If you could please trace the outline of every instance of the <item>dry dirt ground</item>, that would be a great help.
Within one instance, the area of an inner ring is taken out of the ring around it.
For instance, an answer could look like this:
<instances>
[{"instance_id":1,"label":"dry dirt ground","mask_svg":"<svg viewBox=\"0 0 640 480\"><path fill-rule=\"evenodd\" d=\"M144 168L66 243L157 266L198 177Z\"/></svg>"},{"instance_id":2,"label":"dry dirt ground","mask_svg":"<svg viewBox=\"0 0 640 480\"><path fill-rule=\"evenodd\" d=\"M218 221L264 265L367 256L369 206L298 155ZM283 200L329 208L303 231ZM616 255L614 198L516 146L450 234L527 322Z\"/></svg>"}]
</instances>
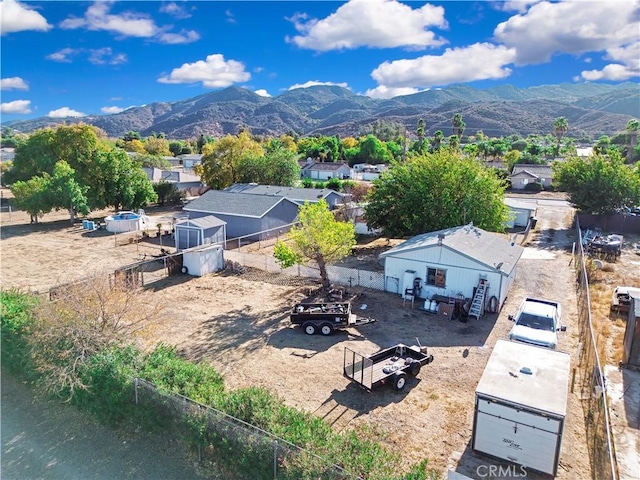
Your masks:
<instances>
[{"instance_id":1,"label":"dry dirt ground","mask_svg":"<svg viewBox=\"0 0 640 480\"><path fill-rule=\"evenodd\" d=\"M514 284L502 312L464 323L430 314L403 304L400 296L373 290L349 289L348 295L357 313L376 318L377 322L327 337L306 335L288 323L288 312L293 304L307 298L317 286L313 281L251 270L243 274L219 273L200 278L181 276L165 279L146 292L164 307L162 316L145 331L141 341L149 348L160 341L174 345L185 357L212 363L224 376L229 388L263 385L279 395L289 405L324 418L337 431L353 429L375 436L389 448L402 454L408 465L425 458L444 475L448 468L478 479L478 466L495 463L472 452L470 448L473 414L474 392L496 340L506 338L512 323L507 319L527 294L561 301L568 332L561 334L559 348L575 356L578 341L574 273L569 259L573 238L571 209L561 202L538 200L538 226L530 235ZM14 286L43 291L57 283L112 269L141 259L141 250L156 254L160 246L122 241L100 232L85 233L79 225L69 226L63 215L45 217L43 225L30 225L24 214L2 212L1 271L3 287ZM344 346L366 355L399 342L414 344L417 336L436 358L400 393L384 388L367 394L341 376ZM558 479L577 480L591 478L582 409L576 394L570 394ZM360 251L361 261L366 261L366 254ZM538 478L531 471L527 478Z\"/></svg>"}]
</instances>

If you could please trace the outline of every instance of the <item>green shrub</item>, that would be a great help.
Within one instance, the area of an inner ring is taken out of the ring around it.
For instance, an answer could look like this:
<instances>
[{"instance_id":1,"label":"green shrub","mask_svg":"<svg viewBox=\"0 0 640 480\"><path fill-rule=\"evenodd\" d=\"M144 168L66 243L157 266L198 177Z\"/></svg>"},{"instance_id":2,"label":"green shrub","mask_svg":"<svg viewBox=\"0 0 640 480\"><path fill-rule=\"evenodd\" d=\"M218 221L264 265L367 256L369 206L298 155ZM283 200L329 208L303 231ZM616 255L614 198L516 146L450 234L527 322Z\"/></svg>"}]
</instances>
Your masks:
<instances>
[{"instance_id":1,"label":"green shrub","mask_svg":"<svg viewBox=\"0 0 640 480\"><path fill-rule=\"evenodd\" d=\"M36 377L36 372L30 357L30 349L28 343L28 336L33 323L33 310L38 304L41 299L31 294L21 292L15 289L0 291L0 300L1 342L1 359L3 368L14 374L18 374L28 379Z\"/></svg>"},{"instance_id":2,"label":"green shrub","mask_svg":"<svg viewBox=\"0 0 640 480\"><path fill-rule=\"evenodd\" d=\"M80 376L87 389L76 390L72 398L73 403L92 412L97 418L107 423L115 423L127 418L134 417L140 412L134 404L134 389L133 382L139 361L140 354L134 347L117 347L101 351L89 358L80 371Z\"/></svg>"},{"instance_id":3,"label":"green shrub","mask_svg":"<svg viewBox=\"0 0 640 480\"><path fill-rule=\"evenodd\" d=\"M330 178L326 183L326 188L331 189L338 192L342 190L342 181L338 178Z\"/></svg>"},{"instance_id":4,"label":"green shrub","mask_svg":"<svg viewBox=\"0 0 640 480\"><path fill-rule=\"evenodd\" d=\"M174 348L165 344L159 344L156 349L145 357L139 376L153 383L162 391L184 395L199 403L210 405L214 404L217 398L224 390L224 381L221 375L211 366L205 363L193 363L179 357Z\"/></svg>"},{"instance_id":5,"label":"green shrub","mask_svg":"<svg viewBox=\"0 0 640 480\"><path fill-rule=\"evenodd\" d=\"M531 182L533 183L528 183L523 190L535 192L539 192L543 190L543 188L542 184L535 182Z\"/></svg>"}]
</instances>

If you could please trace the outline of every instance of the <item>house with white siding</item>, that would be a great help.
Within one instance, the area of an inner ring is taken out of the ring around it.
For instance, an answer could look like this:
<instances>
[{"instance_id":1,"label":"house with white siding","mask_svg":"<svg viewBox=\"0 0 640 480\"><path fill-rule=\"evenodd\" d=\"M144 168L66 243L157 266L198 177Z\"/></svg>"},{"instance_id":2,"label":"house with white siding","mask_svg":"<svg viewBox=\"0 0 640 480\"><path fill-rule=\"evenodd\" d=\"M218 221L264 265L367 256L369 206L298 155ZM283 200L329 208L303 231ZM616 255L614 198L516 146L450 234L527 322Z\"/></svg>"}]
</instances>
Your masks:
<instances>
[{"instance_id":1,"label":"house with white siding","mask_svg":"<svg viewBox=\"0 0 640 480\"><path fill-rule=\"evenodd\" d=\"M380 254L385 266L385 291L405 295L407 289L412 290L416 297L421 299L444 298L472 298L481 282L486 290L485 297L486 305L492 305L497 312L503 305L516 274L516 265L525 249L502 235L485 231L470 224L418 235Z\"/></svg>"}]
</instances>

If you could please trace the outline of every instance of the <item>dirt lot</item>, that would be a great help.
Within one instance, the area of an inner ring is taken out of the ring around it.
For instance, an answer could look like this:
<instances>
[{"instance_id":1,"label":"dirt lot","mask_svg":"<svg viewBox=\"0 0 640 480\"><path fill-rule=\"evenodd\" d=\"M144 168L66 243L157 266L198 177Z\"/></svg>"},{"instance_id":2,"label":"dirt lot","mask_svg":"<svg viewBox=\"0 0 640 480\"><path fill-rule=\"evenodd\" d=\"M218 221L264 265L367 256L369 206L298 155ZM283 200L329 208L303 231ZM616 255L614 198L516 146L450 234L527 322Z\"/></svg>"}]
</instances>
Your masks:
<instances>
[{"instance_id":1,"label":"dirt lot","mask_svg":"<svg viewBox=\"0 0 640 480\"><path fill-rule=\"evenodd\" d=\"M476 479L476 467L494 463L470 451L475 389L496 340L506 337L512 324L507 317L527 294L561 300L567 332L560 335L560 349L575 355L577 342L574 270L569 264L573 238L571 209L559 201L538 201L538 225L530 237L508 300L501 313L462 323L405 306L399 296L373 290L349 289L355 311L377 319L376 323L326 337L305 335L288 323L288 311L294 303L307 298L315 282L252 270L242 274L214 274L202 278L174 277L157 284L151 294L165 307L162 318L147 330L142 340L148 348L160 340L176 346L186 357L210 362L223 373L229 388L262 385L277 393L290 405L325 418L336 430L372 428L365 434L374 436L412 463L425 458L444 473L448 467ZM134 243L99 232L85 233L80 226L69 226L62 216L46 216L44 225L29 225L27 216L14 212L10 221L6 212L2 212L2 287L15 286L43 291L57 283L99 272L107 272L159 251L158 244ZM365 355L398 342L414 344L417 336L435 357L434 363L424 368L417 379L410 379L404 393L383 389L367 394L342 377L343 348L347 346ZM571 394L558 479L591 479L582 410L577 395ZM369 260L365 252L358 253L361 261Z\"/></svg>"}]
</instances>

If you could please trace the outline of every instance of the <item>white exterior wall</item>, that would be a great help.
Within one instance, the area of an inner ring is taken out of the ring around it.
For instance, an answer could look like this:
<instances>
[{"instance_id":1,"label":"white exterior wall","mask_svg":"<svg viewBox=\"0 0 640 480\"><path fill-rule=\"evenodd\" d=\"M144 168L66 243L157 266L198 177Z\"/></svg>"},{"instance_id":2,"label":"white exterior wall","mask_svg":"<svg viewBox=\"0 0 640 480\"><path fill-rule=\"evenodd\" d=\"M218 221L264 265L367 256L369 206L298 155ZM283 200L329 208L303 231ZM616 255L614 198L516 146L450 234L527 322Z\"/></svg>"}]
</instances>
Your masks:
<instances>
[{"instance_id":1,"label":"white exterior wall","mask_svg":"<svg viewBox=\"0 0 640 480\"><path fill-rule=\"evenodd\" d=\"M494 295L498 298L501 306L506 296L505 279L502 279L502 292L501 288L501 274L475 261L446 248L436 246L410 252L398 253L403 257L395 256L386 257L385 264L385 276L399 279L400 288L403 283L404 274L406 270L416 270L416 277L422 278L422 288L420 298L430 298L435 294L451 296L461 293L468 299L472 296L474 287L478 285L481 274L486 275L489 285L486 298L487 302ZM444 288L424 284L428 268L437 268L446 270L446 284ZM385 285L389 291L396 281L386 280ZM403 290L398 290L398 294L403 294Z\"/></svg>"},{"instance_id":2,"label":"white exterior wall","mask_svg":"<svg viewBox=\"0 0 640 480\"><path fill-rule=\"evenodd\" d=\"M224 267L224 255L222 245L210 245L203 248L197 248L183 251L183 266L188 268L188 275L197 276L203 276L210 273L222 270Z\"/></svg>"}]
</instances>

